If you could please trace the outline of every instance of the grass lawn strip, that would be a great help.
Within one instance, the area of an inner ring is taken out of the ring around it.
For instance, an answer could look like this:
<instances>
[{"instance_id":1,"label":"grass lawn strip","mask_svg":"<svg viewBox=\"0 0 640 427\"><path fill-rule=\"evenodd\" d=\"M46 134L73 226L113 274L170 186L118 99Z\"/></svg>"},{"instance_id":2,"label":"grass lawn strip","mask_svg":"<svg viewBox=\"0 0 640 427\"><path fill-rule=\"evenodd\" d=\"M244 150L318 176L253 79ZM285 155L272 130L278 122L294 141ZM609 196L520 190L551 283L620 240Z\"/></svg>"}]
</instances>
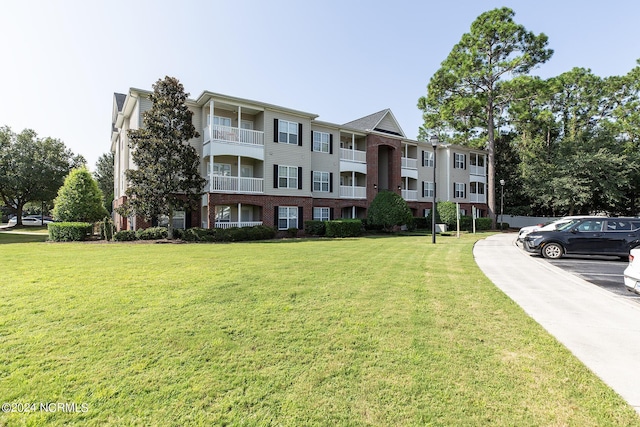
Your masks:
<instances>
[{"instance_id":1,"label":"grass lawn strip","mask_svg":"<svg viewBox=\"0 0 640 427\"><path fill-rule=\"evenodd\" d=\"M5 402L77 402L89 405L86 413L0 414L0 425L288 425L402 426L407 425L477 426L550 425L602 426L611 425L640 426L640 419L628 405L484 277L473 261L472 244L482 236L464 235L459 239L443 236L435 246L424 236L327 240L295 240L253 243L168 245L15 243L3 247L3 283L0 293L0 394ZM0 232L0 244L15 238Z\"/></svg>"}]
</instances>

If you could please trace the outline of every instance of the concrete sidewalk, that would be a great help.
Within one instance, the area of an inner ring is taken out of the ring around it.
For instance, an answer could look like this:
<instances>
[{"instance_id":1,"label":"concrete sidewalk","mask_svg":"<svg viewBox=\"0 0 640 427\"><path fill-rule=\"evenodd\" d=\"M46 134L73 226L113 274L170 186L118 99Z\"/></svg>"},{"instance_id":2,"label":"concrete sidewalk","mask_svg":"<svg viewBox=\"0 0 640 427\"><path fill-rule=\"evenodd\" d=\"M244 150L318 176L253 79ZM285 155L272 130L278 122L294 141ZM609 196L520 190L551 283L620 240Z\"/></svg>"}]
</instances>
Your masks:
<instances>
[{"instance_id":1,"label":"concrete sidewalk","mask_svg":"<svg viewBox=\"0 0 640 427\"><path fill-rule=\"evenodd\" d=\"M640 359L640 304L626 300L547 263L541 258L533 257L515 245L517 235L512 233L501 233L477 242L473 251L476 262L487 277L536 321L564 345L590 369L640 413L640 370L638 366Z\"/></svg>"}]
</instances>

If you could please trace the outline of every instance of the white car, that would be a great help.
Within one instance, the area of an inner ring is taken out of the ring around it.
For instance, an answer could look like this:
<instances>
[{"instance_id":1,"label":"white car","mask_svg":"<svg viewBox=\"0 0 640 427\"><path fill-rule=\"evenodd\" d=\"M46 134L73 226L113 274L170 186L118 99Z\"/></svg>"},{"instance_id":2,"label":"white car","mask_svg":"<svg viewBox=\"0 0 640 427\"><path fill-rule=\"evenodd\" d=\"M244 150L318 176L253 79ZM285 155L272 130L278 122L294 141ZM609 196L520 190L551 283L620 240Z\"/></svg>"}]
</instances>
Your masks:
<instances>
[{"instance_id":1,"label":"white car","mask_svg":"<svg viewBox=\"0 0 640 427\"><path fill-rule=\"evenodd\" d=\"M532 232L537 231L554 231L564 224L568 224L571 220L583 218L583 216L567 216L542 224L538 224L533 226L529 226L523 227L519 230L518 238L516 239L520 242L523 242L525 237Z\"/></svg>"},{"instance_id":2,"label":"white car","mask_svg":"<svg viewBox=\"0 0 640 427\"><path fill-rule=\"evenodd\" d=\"M634 292L640 294L640 247L631 249L629 257L629 263L627 267L624 272L624 283L627 288L630 292Z\"/></svg>"},{"instance_id":3,"label":"white car","mask_svg":"<svg viewBox=\"0 0 640 427\"><path fill-rule=\"evenodd\" d=\"M27 216L22 216L22 226L39 226L43 225L42 218L40 215L31 215ZM17 223L17 218L18 217L14 216L8 220L8 226L15 226ZM54 221L52 218L44 215L44 226Z\"/></svg>"}]
</instances>

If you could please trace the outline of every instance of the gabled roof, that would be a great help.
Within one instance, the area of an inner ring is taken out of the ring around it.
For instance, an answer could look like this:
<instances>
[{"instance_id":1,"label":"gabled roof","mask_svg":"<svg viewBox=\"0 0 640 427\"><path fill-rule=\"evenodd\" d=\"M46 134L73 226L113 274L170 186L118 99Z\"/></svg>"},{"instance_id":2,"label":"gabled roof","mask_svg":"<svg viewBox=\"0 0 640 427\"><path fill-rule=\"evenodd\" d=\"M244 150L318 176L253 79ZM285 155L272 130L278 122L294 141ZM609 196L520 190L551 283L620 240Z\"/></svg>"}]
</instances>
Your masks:
<instances>
[{"instance_id":1,"label":"gabled roof","mask_svg":"<svg viewBox=\"0 0 640 427\"><path fill-rule=\"evenodd\" d=\"M345 126L368 132L375 131L400 136L406 138L404 133L390 109L387 109L380 111L344 124Z\"/></svg>"}]
</instances>

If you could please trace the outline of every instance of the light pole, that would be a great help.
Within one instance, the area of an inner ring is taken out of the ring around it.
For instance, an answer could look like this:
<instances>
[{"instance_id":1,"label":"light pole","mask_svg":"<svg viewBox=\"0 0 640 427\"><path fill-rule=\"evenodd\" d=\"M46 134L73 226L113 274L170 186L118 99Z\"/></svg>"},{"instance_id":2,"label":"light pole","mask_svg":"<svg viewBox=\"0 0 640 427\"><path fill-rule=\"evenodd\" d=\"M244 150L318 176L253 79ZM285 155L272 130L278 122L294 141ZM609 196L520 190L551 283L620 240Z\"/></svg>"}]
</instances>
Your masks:
<instances>
[{"instance_id":1,"label":"light pole","mask_svg":"<svg viewBox=\"0 0 640 427\"><path fill-rule=\"evenodd\" d=\"M499 181L501 186L501 201L500 220L500 229L502 232L503 226L503 217L504 197L504 190L505 180L503 179L502 179Z\"/></svg>"},{"instance_id":2,"label":"light pole","mask_svg":"<svg viewBox=\"0 0 640 427\"><path fill-rule=\"evenodd\" d=\"M437 214L436 205L436 151L439 141L437 134L430 137L430 142L433 148L433 191L432 214L432 244L436 244L436 212Z\"/></svg>"}]
</instances>

